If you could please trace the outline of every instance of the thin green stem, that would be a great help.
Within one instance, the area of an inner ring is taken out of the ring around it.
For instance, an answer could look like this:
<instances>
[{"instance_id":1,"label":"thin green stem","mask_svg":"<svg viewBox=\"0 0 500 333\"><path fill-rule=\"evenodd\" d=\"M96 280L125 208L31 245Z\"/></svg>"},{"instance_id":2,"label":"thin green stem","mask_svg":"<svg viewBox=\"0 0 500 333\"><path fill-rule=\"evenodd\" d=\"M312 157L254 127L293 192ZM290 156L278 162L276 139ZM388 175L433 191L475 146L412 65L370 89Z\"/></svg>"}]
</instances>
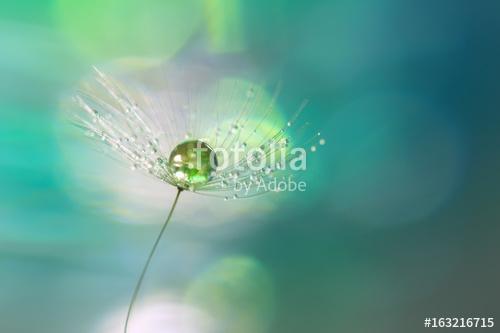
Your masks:
<instances>
[{"instance_id":1,"label":"thin green stem","mask_svg":"<svg viewBox=\"0 0 500 333\"><path fill-rule=\"evenodd\" d=\"M129 305L124 327L124 333L128 333L128 325L131 314L137 297L142 285L145 276L148 270L151 261L156 251L158 245L172 216L178 201L182 189L178 188L177 194L171 207L168 216L161 229L155 241L140 275L131 298Z\"/></svg>"}]
</instances>

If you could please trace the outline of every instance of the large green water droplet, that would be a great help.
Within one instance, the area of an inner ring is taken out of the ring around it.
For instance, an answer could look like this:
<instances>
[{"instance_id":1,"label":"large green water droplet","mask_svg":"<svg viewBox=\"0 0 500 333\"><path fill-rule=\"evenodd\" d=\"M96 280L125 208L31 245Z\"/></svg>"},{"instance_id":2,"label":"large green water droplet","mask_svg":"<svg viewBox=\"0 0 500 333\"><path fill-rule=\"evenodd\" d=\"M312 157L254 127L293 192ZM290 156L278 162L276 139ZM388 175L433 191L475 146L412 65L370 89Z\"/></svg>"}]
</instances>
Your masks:
<instances>
[{"instance_id":1,"label":"large green water droplet","mask_svg":"<svg viewBox=\"0 0 500 333\"><path fill-rule=\"evenodd\" d=\"M211 176L217 166L217 160L212 148L204 142L199 140L188 140L177 145L171 153L169 159L169 164L175 181L177 186L183 189L188 189L193 190L207 183L211 178ZM211 164L211 154L213 154L213 160Z\"/></svg>"}]
</instances>

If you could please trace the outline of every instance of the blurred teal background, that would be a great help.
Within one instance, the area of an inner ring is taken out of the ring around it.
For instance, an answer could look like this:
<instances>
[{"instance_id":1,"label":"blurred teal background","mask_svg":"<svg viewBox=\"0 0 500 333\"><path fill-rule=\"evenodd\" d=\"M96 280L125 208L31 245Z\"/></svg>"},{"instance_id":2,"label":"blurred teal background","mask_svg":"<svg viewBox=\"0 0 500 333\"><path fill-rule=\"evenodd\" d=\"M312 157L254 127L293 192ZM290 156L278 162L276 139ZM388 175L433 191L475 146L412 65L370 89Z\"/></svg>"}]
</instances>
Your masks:
<instances>
[{"instance_id":1,"label":"blurred teal background","mask_svg":"<svg viewBox=\"0 0 500 333\"><path fill-rule=\"evenodd\" d=\"M48 0L0 2L0 332L119 333L131 289L172 198L172 188L130 175L129 169L110 163L80 142L77 133L70 135L60 113L60 99L95 64L114 62L143 69L173 59L231 67L244 73L253 72L285 85L279 102L290 115L302 97L310 99L306 117L320 126L328 144L310 160L308 194L289 194L265 203L217 203L191 196L182 202L156 257L136 311L134 332L232 332L421 332L424 317L454 316L493 317L500 322L499 213L499 150L500 5L499 1L429 0L330 1L154 0ZM102 181L117 170L126 182Z\"/></svg>"}]
</instances>

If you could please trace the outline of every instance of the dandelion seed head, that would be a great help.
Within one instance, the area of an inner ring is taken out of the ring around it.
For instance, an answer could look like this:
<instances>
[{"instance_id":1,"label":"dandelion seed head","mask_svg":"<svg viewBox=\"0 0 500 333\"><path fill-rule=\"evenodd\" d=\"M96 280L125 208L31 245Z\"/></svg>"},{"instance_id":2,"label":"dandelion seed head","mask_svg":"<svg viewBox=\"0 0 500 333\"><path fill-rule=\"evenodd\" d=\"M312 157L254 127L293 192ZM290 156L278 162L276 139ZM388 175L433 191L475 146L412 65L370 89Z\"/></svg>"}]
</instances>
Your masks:
<instances>
[{"instance_id":1,"label":"dandelion seed head","mask_svg":"<svg viewBox=\"0 0 500 333\"><path fill-rule=\"evenodd\" d=\"M99 141L102 148L112 157L126 161L131 168L179 188L211 196L232 199L248 197L267 192L266 184L293 173L290 168L294 148L311 145L311 141L317 141L317 132L312 132L300 115L306 104L302 104L290 117L284 117L277 103L279 86L272 95L263 86L250 82L224 78L200 79L192 74L185 78L168 76L166 84L162 85L162 79L153 79L151 86L140 80L124 78L116 79L95 68L96 74L92 80L85 80L73 100L79 110L73 114L75 124L84 130L89 138ZM252 184L250 191L241 192L242 184ZM219 155L221 149L225 154Z\"/></svg>"}]
</instances>

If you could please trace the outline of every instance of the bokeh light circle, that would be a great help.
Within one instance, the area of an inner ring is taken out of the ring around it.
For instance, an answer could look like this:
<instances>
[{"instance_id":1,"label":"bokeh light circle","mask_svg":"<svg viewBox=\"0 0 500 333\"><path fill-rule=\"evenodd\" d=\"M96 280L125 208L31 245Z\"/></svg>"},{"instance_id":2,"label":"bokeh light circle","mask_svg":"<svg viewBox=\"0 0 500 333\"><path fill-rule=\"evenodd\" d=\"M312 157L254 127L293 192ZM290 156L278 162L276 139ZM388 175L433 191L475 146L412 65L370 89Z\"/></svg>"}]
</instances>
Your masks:
<instances>
[{"instance_id":1,"label":"bokeh light circle","mask_svg":"<svg viewBox=\"0 0 500 333\"><path fill-rule=\"evenodd\" d=\"M158 333L216 333L213 320L207 314L195 307L185 304L171 296L163 294L159 294L151 297L136 307L131 321L129 325L129 332ZM97 327L96 333L122 333L126 307L107 316Z\"/></svg>"},{"instance_id":2,"label":"bokeh light circle","mask_svg":"<svg viewBox=\"0 0 500 333\"><path fill-rule=\"evenodd\" d=\"M201 0L181 0L173 1L151 0L90 0L86 1L68 0L57 0L55 7L55 15L62 29L67 35L71 42L86 54L95 58L110 58L126 56L160 56L166 59L177 52L198 29L202 21L203 6Z\"/></svg>"},{"instance_id":3,"label":"bokeh light circle","mask_svg":"<svg viewBox=\"0 0 500 333\"><path fill-rule=\"evenodd\" d=\"M271 275L255 258L239 256L240 257L227 257L214 264L211 268L194 280L186 293L186 302L198 307L209 314L218 324L221 332L258 333L268 332L274 313L275 293Z\"/></svg>"},{"instance_id":4,"label":"bokeh light circle","mask_svg":"<svg viewBox=\"0 0 500 333\"><path fill-rule=\"evenodd\" d=\"M362 97L335 113L331 119L332 130L331 135L332 144L329 148L336 162L331 169L328 193L332 212L349 220L371 225L387 225L411 222L425 217L439 209L450 197L459 184L464 167L465 147L459 130L443 109L410 96L404 96L397 94L381 93Z\"/></svg>"}]
</instances>

